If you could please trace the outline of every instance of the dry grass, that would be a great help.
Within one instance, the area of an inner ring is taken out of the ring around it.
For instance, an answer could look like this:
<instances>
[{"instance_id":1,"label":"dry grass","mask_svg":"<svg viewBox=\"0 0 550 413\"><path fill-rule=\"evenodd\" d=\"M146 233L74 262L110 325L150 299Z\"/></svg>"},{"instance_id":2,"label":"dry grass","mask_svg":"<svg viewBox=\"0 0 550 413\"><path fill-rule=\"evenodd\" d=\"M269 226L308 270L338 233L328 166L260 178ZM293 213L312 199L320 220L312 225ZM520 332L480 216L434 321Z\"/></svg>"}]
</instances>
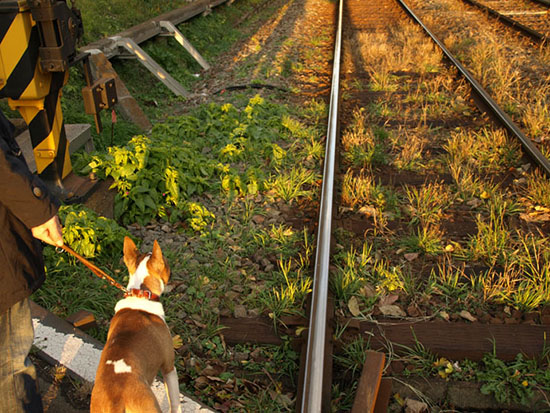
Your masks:
<instances>
[{"instance_id":1,"label":"dry grass","mask_svg":"<svg viewBox=\"0 0 550 413\"><path fill-rule=\"evenodd\" d=\"M367 128L366 112L364 108L359 108L354 110L353 119L343 135L341 140L343 148L346 152L355 146L359 146L374 145L375 141L374 135L371 128Z\"/></svg>"},{"instance_id":2,"label":"dry grass","mask_svg":"<svg viewBox=\"0 0 550 413\"><path fill-rule=\"evenodd\" d=\"M521 117L524 126L528 135L536 142L546 141L550 140L550 112L549 108L550 102L550 82L534 90L524 88L523 92L518 91L521 102L529 102L529 105L522 105L520 109Z\"/></svg>"},{"instance_id":3,"label":"dry grass","mask_svg":"<svg viewBox=\"0 0 550 413\"><path fill-rule=\"evenodd\" d=\"M424 154L424 147L426 143L426 139L413 131L410 133L406 130L401 130L399 136L403 138L399 140L399 146L394 145L394 150L398 150L392 164L399 169L406 170L421 170L425 163Z\"/></svg>"},{"instance_id":4,"label":"dry grass","mask_svg":"<svg viewBox=\"0 0 550 413\"><path fill-rule=\"evenodd\" d=\"M521 81L521 72L518 67L519 65L518 57L508 55L500 38L496 34L492 34L485 39L468 48L468 54L466 58L466 63L473 75L480 83L486 87L488 91L499 104L503 104L513 99L513 91Z\"/></svg>"},{"instance_id":5,"label":"dry grass","mask_svg":"<svg viewBox=\"0 0 550 413\"><path fill-rule=\"evenodd\" d=\"M463 80L457 80L455 70L444 68L441 55L417 28L405 24L382 33L363 33L360 37L364 69L370 76L370 89L378 91L367 108L356 109L352 122L342 136L343 159L348 161L354 157L347 153L379 143L376 128L382 125L388 134L385 150L387 162L380 166L369 161L348 169L342 180L342 204L361 213L374 224L374 230L368 230L366 235L378 260L372 271L374 278L368 281L379 291L401 291L412 302L422 301L415 293L429 298L433 286L452 308L499 303L528 310L550 302L550 296L546 284L550 284L549 255L543 252L548 242L542 234L522 232L525 218L533 210L541 216L550 206L550 181L525 167L519 142L508 138L506 131L492 126L472 104L469 87ZM550 83L548 78L525 78L526 61L520 53L503 46L496 33L492 33L487 18L481 18L472 26L464 28L459 17L473 15L445 0L430 4L412 0L415 8L431 7L428 25L441 33L447 44L490 92L495 100L506 107L528 130L529 135L544 143L550 131L549 109ZM388 170L392 174L388 181L406 182L397 189L398 207L389 210L381 193L392 188L386 183ZM469 221L467 231L455 227L462 217ZM542 67L535 52L533 71ZM406 284L426 287L422 290L406 289ZM486 267L484 272L472 272L473 267ZM433 176L439 174L441 182L434 183ZM376 185L379 179L387 186ZM421 267L423 274L414 273Z\"/></svg>"},{"instance_id":6,"label":"dry grass","mask_svg":"<svg viewBox=\"0 0 550 413\"><path fill-rule=\"evenodd\" d=\"M368 205L372 200L372 190L374 186L374 182L371 174L362 170L359 174L355 174L352 170L348 170L343 177L342 190L342 203L347 206L353 208L360 206Z\"/></svg>"},{"instance_id":7,"label":"dry grass","mask_svg":"<svg viewBox=\"0 0 550 413\"><path fill-rule=\"evenodd\" d=\"M526 197L532 205L537 206L541 206L546 208L550 208L550 180L541 172L538 169L527 175Z\"/></svg>"},{"instance_id":8,"label":"dry grass","mask_svg":"<svg viewBox=\"0 0 550 413\"><path fill-rule=\"evenodd\" d=\"M452 203L452 199L447 187L440 183L428 183L418 188L406 186L405 191L409 204L409 208L408 212L411 217L411 223L414 224L418 223L424 227L439 223L445 209Z\"/></svg>"},{"instance_id":9,"label":"dry grass","mask_svg":"<svg viewBox=\"0 0 550 413\"><path fill-rule=\"evenodd\" d=\"M525 127L527 135L538 142L548 139L550 128L550 117L548 113L548 96L550 85L550 75L548 68L550 61L550 48L546 44L535 50L528 41L518 36L508 36L504 41L502 32L496 30L495 21L480 13L470 13L461 2L442 0L436 5L412 0L412 6L427 23L430 28L438 37L443 39L446 45L466 66L473 75L501 106L505 108L516 122Z\"/></svg>"},{"instance_id":10,"label":"dry grass","mask_svg":"<svg viewBox=\"0 0 550 413\"><path fill-rule=\"evenodd\" d=\"M417 26L411 23L407 23L399 26L390 28L387 33L362 33L359 37L361 55L366 65L367 72L371 74L372 90L382 90L391 91L397 88L395 73L410 72L421 74L431 72L438 69L441 63L442 53L431 44L425 41L425 36ZM399 49L394 48L397 41ZM390 38L392 43L390 46Z\"/></svg>"},{"instance_id":11,"label":"dry grass","mask_svg":"<svg viewBox=\"0 0 550 413\"><path fill-rule=\"evenodd\" d=\"M456 168L461 165L469 165L478 171L491 172L497 172L503 168L517 165L521 157L521 150L519 145L516 141L510 140L505 132L501 129L494 129L484 128L478 131L459 130L453 133L444 147L449 156L449 165L453 165Z\"/></svg>"}]
</instances>

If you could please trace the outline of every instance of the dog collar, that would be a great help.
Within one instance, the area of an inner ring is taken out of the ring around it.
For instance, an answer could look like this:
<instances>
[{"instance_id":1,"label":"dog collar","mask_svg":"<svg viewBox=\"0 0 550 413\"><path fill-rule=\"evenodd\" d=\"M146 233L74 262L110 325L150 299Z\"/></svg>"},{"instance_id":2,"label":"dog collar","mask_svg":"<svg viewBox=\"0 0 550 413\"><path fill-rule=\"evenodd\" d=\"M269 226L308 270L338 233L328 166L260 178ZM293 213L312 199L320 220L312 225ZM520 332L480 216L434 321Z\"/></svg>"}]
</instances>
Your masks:
<instances>
[{"instance_id":1,"label":"dog collar","mask_svg":"<svg viewBox=\"0 0 550 413\"><path fill-rule=\"evenodd\" d=\"M129 289L124 295L124 298L131 297L146 298L147 300L154 301L159 301L159 296L155 294L148 290L139 289L131 288L133 289Z\"/></svg>"}]
</instances>

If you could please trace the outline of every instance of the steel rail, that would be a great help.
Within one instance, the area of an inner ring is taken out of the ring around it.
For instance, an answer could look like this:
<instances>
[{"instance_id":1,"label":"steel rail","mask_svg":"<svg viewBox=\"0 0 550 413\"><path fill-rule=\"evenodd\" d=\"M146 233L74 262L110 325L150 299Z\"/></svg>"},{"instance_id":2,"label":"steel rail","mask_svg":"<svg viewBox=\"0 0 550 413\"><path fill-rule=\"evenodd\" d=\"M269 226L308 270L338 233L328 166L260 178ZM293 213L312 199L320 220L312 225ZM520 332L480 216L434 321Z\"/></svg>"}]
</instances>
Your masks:
<instances>
[{"instance_id":1,"label":"steel rail","mask_svg":"<svg viewBox=\"0 0 550 413\"><path fill-rule=\"evenodd\" d=\"M494 17L500 20L509 26L514 28L527 35L533 39L541 43L547 40L547 36L503 14L475 0L463 0L463 1L484 11L488 13Z\"/></svg>"},{"instance_id":2,"label":"steel rail","mask_svg":"<svg viewBox=\"0 0 550 413\"><path fill-rule=\"evenodd\" d=\"M484 104L491 113L502 125L507 131L518 139L527 153L544 171L550 177L550 163L547 159L533 143L520 129L513 121L498 105L461 63L455 58L445 46L413 12L403 0L397 0L404 9L425 31L440 48L446 56L452 63L469 82L473 90L482 100Z\"/></svg>"},{"instance_id":3,"label":"steel rail","mask_svg":"<svg viewBox=\"0 0 550 413\"><path fill-rule=\"evenodd\" d=\"M323 179L320 207L314 276L310 314L304 381L302 390L301 413L320 413L322 408L323 384L327 322L327 308L329 281L330 242L331 236L335 159L338 119L339 87L342 27L343 0L339 0L337 29L336 33L330 101Z\"/></svg>"}]
</instances>

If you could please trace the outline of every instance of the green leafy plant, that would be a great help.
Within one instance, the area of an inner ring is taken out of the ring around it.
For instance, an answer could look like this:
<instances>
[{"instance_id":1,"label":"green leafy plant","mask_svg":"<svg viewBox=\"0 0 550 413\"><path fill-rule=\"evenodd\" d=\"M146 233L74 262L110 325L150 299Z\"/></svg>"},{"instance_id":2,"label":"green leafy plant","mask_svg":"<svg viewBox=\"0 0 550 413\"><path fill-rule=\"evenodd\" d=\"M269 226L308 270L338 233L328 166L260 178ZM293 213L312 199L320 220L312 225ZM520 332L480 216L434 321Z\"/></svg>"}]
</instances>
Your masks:
<instances>
[{"instance_id":1,"label":"green leafy plant","mask_svg":"<svg viewBox=\"0 0 550 413\"><path fill-rule=\"evenodd\" d=\"M522 354L518 354L513 362L508 364L499 359L494 352L485 355L482 360L483 369L477 373L477 379L482 383L481 390L482 394L492 394L495 398L500 403L513 401L528 405L534 394L533 383L530 382L532 376L531 371L537 366L534 360L526 360Z\"/></svg>"},{"instance_id":2,"label":"green leafy plant","mask_svg":"<svg viewBox=\"0 0 550 413\"><path fill-rule=\"evenodd\" d=\"M241 111L231 104L218 105L212 104L199 107L192 114L172 119L168 122L155 126L151 137L141 135L133 137L127 145L110 147L107 154L96 154L90 157L84 172L94 172L101 178L110 178L114 180L112 187L117 190L114 210L116 219L125 224L136 222L144 224L157 217L174 222L185 218L193 229L202 231L215 217L205 206L191 200L205 191L220 190L230 195L256 194L267 187L265 164L279 168L287 155L275 141L288 134L295 133L296 124L290 121L283 106L269 103L255 95ZM273 186L281 189L283 196L291 198L309 192L301 187L312 183L317 178L310 170L292 170L286 175L289 179L273 178Z\"/></svg>"},{"instance_id":3,"label":"green leafy plant","mask_svg":"<svg viewBox=\"0 0 550 413\"><path fill-rule=\"evenodd\" d=\"M98 257L104 259L113 258L121 256L124 237L130 235L126 229L120 226L113 220L98 215L91 210L85 207L77 205L62 205L59 210L59 215L64 228L63 233L64 242L77 252L85 257L90 258Z\"/></svg>"}]
</instances>

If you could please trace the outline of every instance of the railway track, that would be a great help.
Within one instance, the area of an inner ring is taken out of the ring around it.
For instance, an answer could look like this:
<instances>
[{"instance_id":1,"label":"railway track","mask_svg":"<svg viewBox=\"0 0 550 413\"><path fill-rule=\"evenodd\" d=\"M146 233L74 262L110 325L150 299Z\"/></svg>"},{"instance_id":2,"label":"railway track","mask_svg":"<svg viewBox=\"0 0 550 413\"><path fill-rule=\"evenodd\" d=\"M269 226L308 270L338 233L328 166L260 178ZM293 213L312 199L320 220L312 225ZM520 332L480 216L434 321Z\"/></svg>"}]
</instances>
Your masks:
<instances>
[{"instance_id":1,"label":"railway track","mask_svg":"<svg viewBox=\"0 0 550 413\"><path fill-rule=\"evenodd\" d=\"M440 51L410 18L413 11L394 1L386 0L377 3L345 0L339 3L341 24L335 41L343 47L335 55L327 140L324 183L319 222L315 276L301 399L295 403L304 412L318 412L330 405L332 344L337 355L358 338L371 340L376 350L387 350L390 345L404 344L412 347L416 339L438 354L451 358L480 358L480 349L491 351L489 337L493 337L498 353L512 359L519 349L533 356L544 344L543 335L548 329L539 316L531 319L536 325L505 326L501 304L495 308L468 306L470 298L459 295L456 304L440 291L444 288L467 289L468 281L496 269L498 275L505 274L505 266L480 253L472 257L456 255L466 249L492 213L492 200L504 196L499 185L511 193L516 204L528 188L528 162L547 170L545 157L472 78L473 87L455 73L466 71L448 66L445 58L455 63L449 53ZM464 171L469 164L448 166L448 158L458 158L460 154L450 151L465 137L483 138L485 133L493 140L502 139L503 144L490 147L507 159L502 164L497 160L482 168L474 165L469 176ZM545 221L524 223L516 212L508 214L504 206L506 226L518 231L548 233ZM436 210L431 218L421 213L420 197L435 188L444 195L444 203L430 207ZM424 288L432 281L440 293L414 294L415 288ZM336 365L334 382L349 383L349 376ZM480 320L486 316L484 325L460 322L465 318ZM329 295L335 302L335 317L326 305ZM489 322L501 320L498 331L488 328ZM524 313L510 318L517 322L528 321ZM358 277L346 284L345 276L354 271ZM519 331L526 340L514 343L510 336L517 336ZM525 148L527 155L522 157L516 137ZM455 321L438 327L437 319ZM333 331L344 332L336 344ZM456 330L467 338L458 341ZM524 213L533 212L530 205L523 208ZM491 124L490 117L505 125ZM411 327L418 332L412 340ZM440 341L434 346L434 336L439 336ZM389 369L396 369L389 359Z\"/></svg>"},{"instance_id":2,"label":"railway track","mask_svg":"<svg viewBox=\"0 0 550 413\"><path fill-rule=\"evenodd\" d=\"M550 35L549 7L548 3L534 0L524 1L492 1L462 0L484 11L500 20L524 34L539 42L543 42L547 40Z\"/></svg>"},{"instance_id":3,"label":"railway track","mask_svg":"<svg viewBox=\"0 0 550 413\"><path fill-rule=\"evenodd\" d=\"M378 188L379 194L392 192L401 198L421 193L424 188L440 185L460 185L460 177L448 170L422 166L416 170L399 165L415 157L426 163L436 162L437 154L450 152L445 139L458 130L475 135L492 118L495 131L522 145L525 155L546 173L550 172L548 160L522 131L498 105L467 70L431 32L404 2L382 1L375 5L359 1L340 2L340 19L336 37L334 65L322 198L320 212L314 289L312 298L301 412L318 412L326 404L322 381L328 377L323 363L328 359L324 349L332 347L326 344L328 280L335 277L341 262L329 260L331 243L328 234L346 231L346 237L356 236L349 244L352 251L366 245L374 246L383 239L390 243L411 233L409 217L394 217L398 213L379 207L369 195L357 196L358 186L367 183ZM440 262L424 248L413 249L399 257L408 247L404 247L394 256L380 248L394 267L406 268L415 283L437 268L444 274ZM411 90L425 94L426 83L434 82L432 93L460 94L459 102L466 102L461 114L438 112L436 103L427 102L418 113L410 107ZM372 129L385 130L385 138L393 134L394 146L380 150L390 152L398 150L402 153L379 153L379 158L394 157L390 161L371 158L356 159L349 153L369 145L375 152L378 138ZM410 306L403 312L380 304L374 312L382 320L389 315L407 319L416 318L422 313L409 298ZM471 235L461 229L436 225L448 244L448 252ZM471 221L460 222L466 211L459 205L453 205L444 218L454 221L459 225L471 225ZM454 352L439 348L439 353L454 359L473 356L457 349L468 347L461 341ZM512 166L501 165L502 172L495 171L489 181L506 185L506 170ZM441 53L440 62L424 61L425 67L415 66L415 60L425 58L432 53ZM339 120L341 141L338 155L334 154L336 116ZM391 297L388 302L407 300L386 287L381 300ZM424 134L422 142L413 144L398 140L397 134L407 137ZM388 56L410 53L411 48L416 59L402 58L392 62ZM367 134L370 127L372 135L366 138L372 142L352 142L360 134ZM339 99L340 78L339 73L342 54L342 79L345 98ZM358 308L352 309L349 301L344 303L355 316L365 316ZM450 340L461 340L456 335L465 327L459 323L456 329ZM386 113L373 114L371 110L385 104ZM542 326L537 335L538 347L542 352L541 332L548 327ZM382 347L398 345L402 337L393 336L398 341L382 343ZM334 229L331 225L333 198L336 199ZM461 80L447 78L455 70L462 75ZM531 15L529 22L533 24L535 13L516 12L515 15ZM419 227L425 232L434 223L424 222ZM537 27L541 31L548 23L545 16ZM422 27L424 40L417 38L417 27ZM432 72L424 72L429 65L440 66ZM337 237L331 245L343 244L343 240ZM438 47L430 52L429 39ZM414 322L421 331L422 321ZM399 83L408 85L406 89L400 89ZM380 382L366 380L372 386ZM371 394L377 391L373 388L365 392ZM333 271L329 276L329 261ZM431 109L436 115L427 116ZM433 317L425 312L426 320ZM410 123L416 117L417 125ZM470 321L478 321L473 315Z\"/></svg>"}]
</instances>

